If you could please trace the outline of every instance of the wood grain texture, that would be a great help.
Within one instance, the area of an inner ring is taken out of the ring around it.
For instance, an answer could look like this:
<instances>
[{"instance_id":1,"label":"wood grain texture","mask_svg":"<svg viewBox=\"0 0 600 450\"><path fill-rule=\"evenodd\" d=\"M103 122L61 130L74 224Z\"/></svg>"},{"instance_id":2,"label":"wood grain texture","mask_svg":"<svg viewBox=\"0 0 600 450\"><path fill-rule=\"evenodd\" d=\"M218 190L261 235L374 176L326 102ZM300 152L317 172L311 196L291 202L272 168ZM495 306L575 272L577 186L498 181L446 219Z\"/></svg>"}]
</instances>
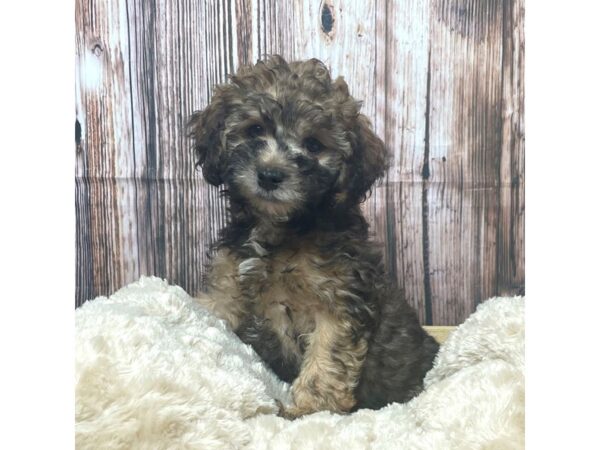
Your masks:
<instances>
[{"instance_id":1,"label":"wood grain texture","mask_svg":"<svg viewBox=\"0 0 600 450\"><path fill-rule=\"evenodd\" d=\"M495 294L496 286L496 232L498 224L498 170L501 147L502 46L503 16L502 1L450 0L431 1L428 109L429 132L426 140L423 191L424 219L427 223L427 245L428 259L426 280L431 290L425 293L426 302L431 301L431 314L426 323L457 323L472 311L480 301Z\"/></svg>"},{"instance_id":2,"label":"wood grain texture","mask_svg":"<svg viewBox=\"0 0 600 450\"><path fill-rule=\"evenodd\" d=\"M214 84L223 82L238 66L276 52L291 60L316 57L326 62L334 76L343 75L391 153L390 171L363 207L374 236L383 243L386 265L424 323L442 325L460 324L486 296L522 292L524 285L524 250L523 0L441 0L373 1L303 0L288 2L261 0L110 0L106 2L76 1L76 120L77 304L99 295L107 295L144 274L160 276L192 293L200 291L209 246L227 219L226 206L217 189L206 185L194 167L193 153L185 134L185 122L192 111L206 107Z\"/></svg>"},{"instance_id":3,"label":"wood grain texture","mask_svg":"<svg viewBox=\"0 0 600 450\"><path fill-rule=\"evenodd\" d=\"M430 323L425 293L425 258L423 240L422 178L421 174L425 155L425 142L427 131L427 105L430 1L426 0L412 0L406 3L392 2L387 5L385 31L386 66L384 83L385 107L383 114L385 126L384 136L387 147L392 157L386 181L386 200L382 214L386 219L385 239L388 265L411 304L415 307L422 322Z\"/></svg>"},{"instance_id":4,"label":"wood grain texture","mask_svg":"<svg viewBox=\"0 0 600 450\"><path fill-rule=\"evenodd\" d=\"M524 30L522 25L524 21L524 0L513 0L504 4L503 53L502 75L503 79L502 110L502 145L500 163L500 209L499 213L497 262L498 282L497 292L502 295L517 292L524 295L525 278L524 259L525 166L524 101Z\"/></svg>"}]
</instances>

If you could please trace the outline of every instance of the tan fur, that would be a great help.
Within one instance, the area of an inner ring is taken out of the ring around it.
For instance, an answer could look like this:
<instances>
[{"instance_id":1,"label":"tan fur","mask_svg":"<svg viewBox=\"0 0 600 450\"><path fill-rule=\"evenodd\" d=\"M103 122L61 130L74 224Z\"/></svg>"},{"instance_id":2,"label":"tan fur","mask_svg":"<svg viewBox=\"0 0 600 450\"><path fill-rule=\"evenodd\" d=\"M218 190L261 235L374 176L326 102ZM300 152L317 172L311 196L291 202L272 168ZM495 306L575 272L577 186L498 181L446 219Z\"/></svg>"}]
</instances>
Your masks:
<instances>
[{"instance_id":1,"label":"tan fur","mask_svg":"<svg viewBox=\"0 0 600 450\"><path fill-rule=\"evenodd\" d=\"M361 368L367 349L367 343L365 339L360 339L357 343L353 343L351 337L352 326L345 320L341 320L329 314L318 314L315 331L311 335L310 343L305 357L300 375L293 384L292 389L295 407L286 410L286 416L296 417L324 409L336 412L345 412L350 410L356 403L353 392L358 382ZM336 359L332 358L332 353L336 353Z\"/></svg>"},{"instance_id":2,"label":"tan fur","mask_svg":"<svg viewBox=\"0 0 600 450\"><path fill-rule=\"evenodd\" d=\"M209 295L202 293L196 295L197 300L217 316L225 320L231 325L234 330L238 327L242 316L245 314L244 303L240 301L241 295L239 288L237 272L237 263L227 250L220 250L214 260L209 275Z\"/></svg>"}]
</instances>

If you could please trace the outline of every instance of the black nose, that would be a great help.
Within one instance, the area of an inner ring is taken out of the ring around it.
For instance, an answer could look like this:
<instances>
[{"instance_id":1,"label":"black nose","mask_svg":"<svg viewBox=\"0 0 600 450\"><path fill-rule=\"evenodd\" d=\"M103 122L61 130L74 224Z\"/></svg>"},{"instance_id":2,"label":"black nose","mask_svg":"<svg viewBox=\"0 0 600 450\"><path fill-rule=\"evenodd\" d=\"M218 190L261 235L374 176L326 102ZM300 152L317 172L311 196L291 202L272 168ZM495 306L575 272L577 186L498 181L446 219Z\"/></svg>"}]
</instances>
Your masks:
<instances>
[{"instance_id":1,"label":"black nose","mask_svg":"<svg viewBox=\"0 0 600 450\"><path fill-rule=\"evenodd\" d=\"M279 184L286 178L286 174L279 170L271 168L263 168L258 170L258 184L264 189L270 191L278 188Z\"/></svg>"}]
</instances>

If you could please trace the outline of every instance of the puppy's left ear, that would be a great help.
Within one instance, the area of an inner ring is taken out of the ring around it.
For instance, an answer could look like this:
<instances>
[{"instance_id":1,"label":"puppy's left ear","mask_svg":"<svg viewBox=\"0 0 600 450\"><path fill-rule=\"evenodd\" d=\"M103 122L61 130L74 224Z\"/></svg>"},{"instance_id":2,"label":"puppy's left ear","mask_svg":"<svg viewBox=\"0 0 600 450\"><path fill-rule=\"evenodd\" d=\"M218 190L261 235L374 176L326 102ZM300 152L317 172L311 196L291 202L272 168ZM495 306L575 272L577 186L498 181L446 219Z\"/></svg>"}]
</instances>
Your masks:
<instances>
[{"instance_id":1,"label":"puppy's left ear","mask_svg":"<svg viewBox=\"0 0 600 450\"><path fill-rule=\"evenodd\" d=\"M352 143L354 154L352 159L353 163L350 168L350 173L347 174L348 179L346 183L347 189L345 194L346 198L344 203L356 203L364 201L373 184L384 175L388 167L388 158L385 146L383 142L374 132L368 118L362 114L359 114L356 119L355 128L352 134Z\"/></svg>"},{"instance_id":2,"label":"puppy's left ear","mask_svg":"<svg viewBox=\"0 0 600 450\"><path fill-rule=\"evenodd\" d=\"M368 118L360 113L358 120L358 130L359 144L363 149L363 163L364 167L363 178L363 187L367 190L379 179L383 177L388 167L388 157L384 143L374 132L371 124Z\"/></svg>"},{"instance_id":3,"label":"puppy's left ear","mask_svg":"<svg viewBox=\"0 0 600 450\"><path fill-rule=\"evenodd\" d=\"M226 114L226 104L224 96L218 90L213 97L211 102L204 110L194 112L188 123L188 131L190 136L194 142L194 148L196 156L196 167L202 167L203 177L211 184L218 186L223 183L222 142L222 136Z\"/></svg>"}]
</instances>

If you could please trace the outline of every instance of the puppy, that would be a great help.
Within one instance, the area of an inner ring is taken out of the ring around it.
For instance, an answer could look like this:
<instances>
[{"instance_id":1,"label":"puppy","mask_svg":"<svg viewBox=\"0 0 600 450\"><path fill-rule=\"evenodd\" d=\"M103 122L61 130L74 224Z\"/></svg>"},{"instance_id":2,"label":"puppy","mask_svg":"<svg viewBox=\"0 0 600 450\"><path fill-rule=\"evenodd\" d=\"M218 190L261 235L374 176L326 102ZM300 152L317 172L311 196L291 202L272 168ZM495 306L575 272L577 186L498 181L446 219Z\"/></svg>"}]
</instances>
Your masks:
<instances>
[{"instance_id":1,"label":"puppy","mask_svg":"<svg viewBox=\"0 0 600 450\"><path fill-rule=\"evenodd\" d=\"M430 369L439 345L420 326L416 314L386 277L379 248L368 240L368 225L359 208L374 182L385 174L386 154L383 142L375 135L367 118L359 112L360 103L351 96L342 77L333 81L325 65L316 59L288 63L277 55L264 61L240 68L229 84L216 86L211 102L204 110L195 112L188 125L198 161L206 181L216 186L224 185L230 204L230 221L222 233L207 279L208 293L199 298L214 313L227 321L242 341L251 345L281 379L292 383L294 405L282 413L289 418L321 410L348 412L360 408L380 408L391 402L405 402L420 392L424 375Z\"/></svg>"}]
</instances>

